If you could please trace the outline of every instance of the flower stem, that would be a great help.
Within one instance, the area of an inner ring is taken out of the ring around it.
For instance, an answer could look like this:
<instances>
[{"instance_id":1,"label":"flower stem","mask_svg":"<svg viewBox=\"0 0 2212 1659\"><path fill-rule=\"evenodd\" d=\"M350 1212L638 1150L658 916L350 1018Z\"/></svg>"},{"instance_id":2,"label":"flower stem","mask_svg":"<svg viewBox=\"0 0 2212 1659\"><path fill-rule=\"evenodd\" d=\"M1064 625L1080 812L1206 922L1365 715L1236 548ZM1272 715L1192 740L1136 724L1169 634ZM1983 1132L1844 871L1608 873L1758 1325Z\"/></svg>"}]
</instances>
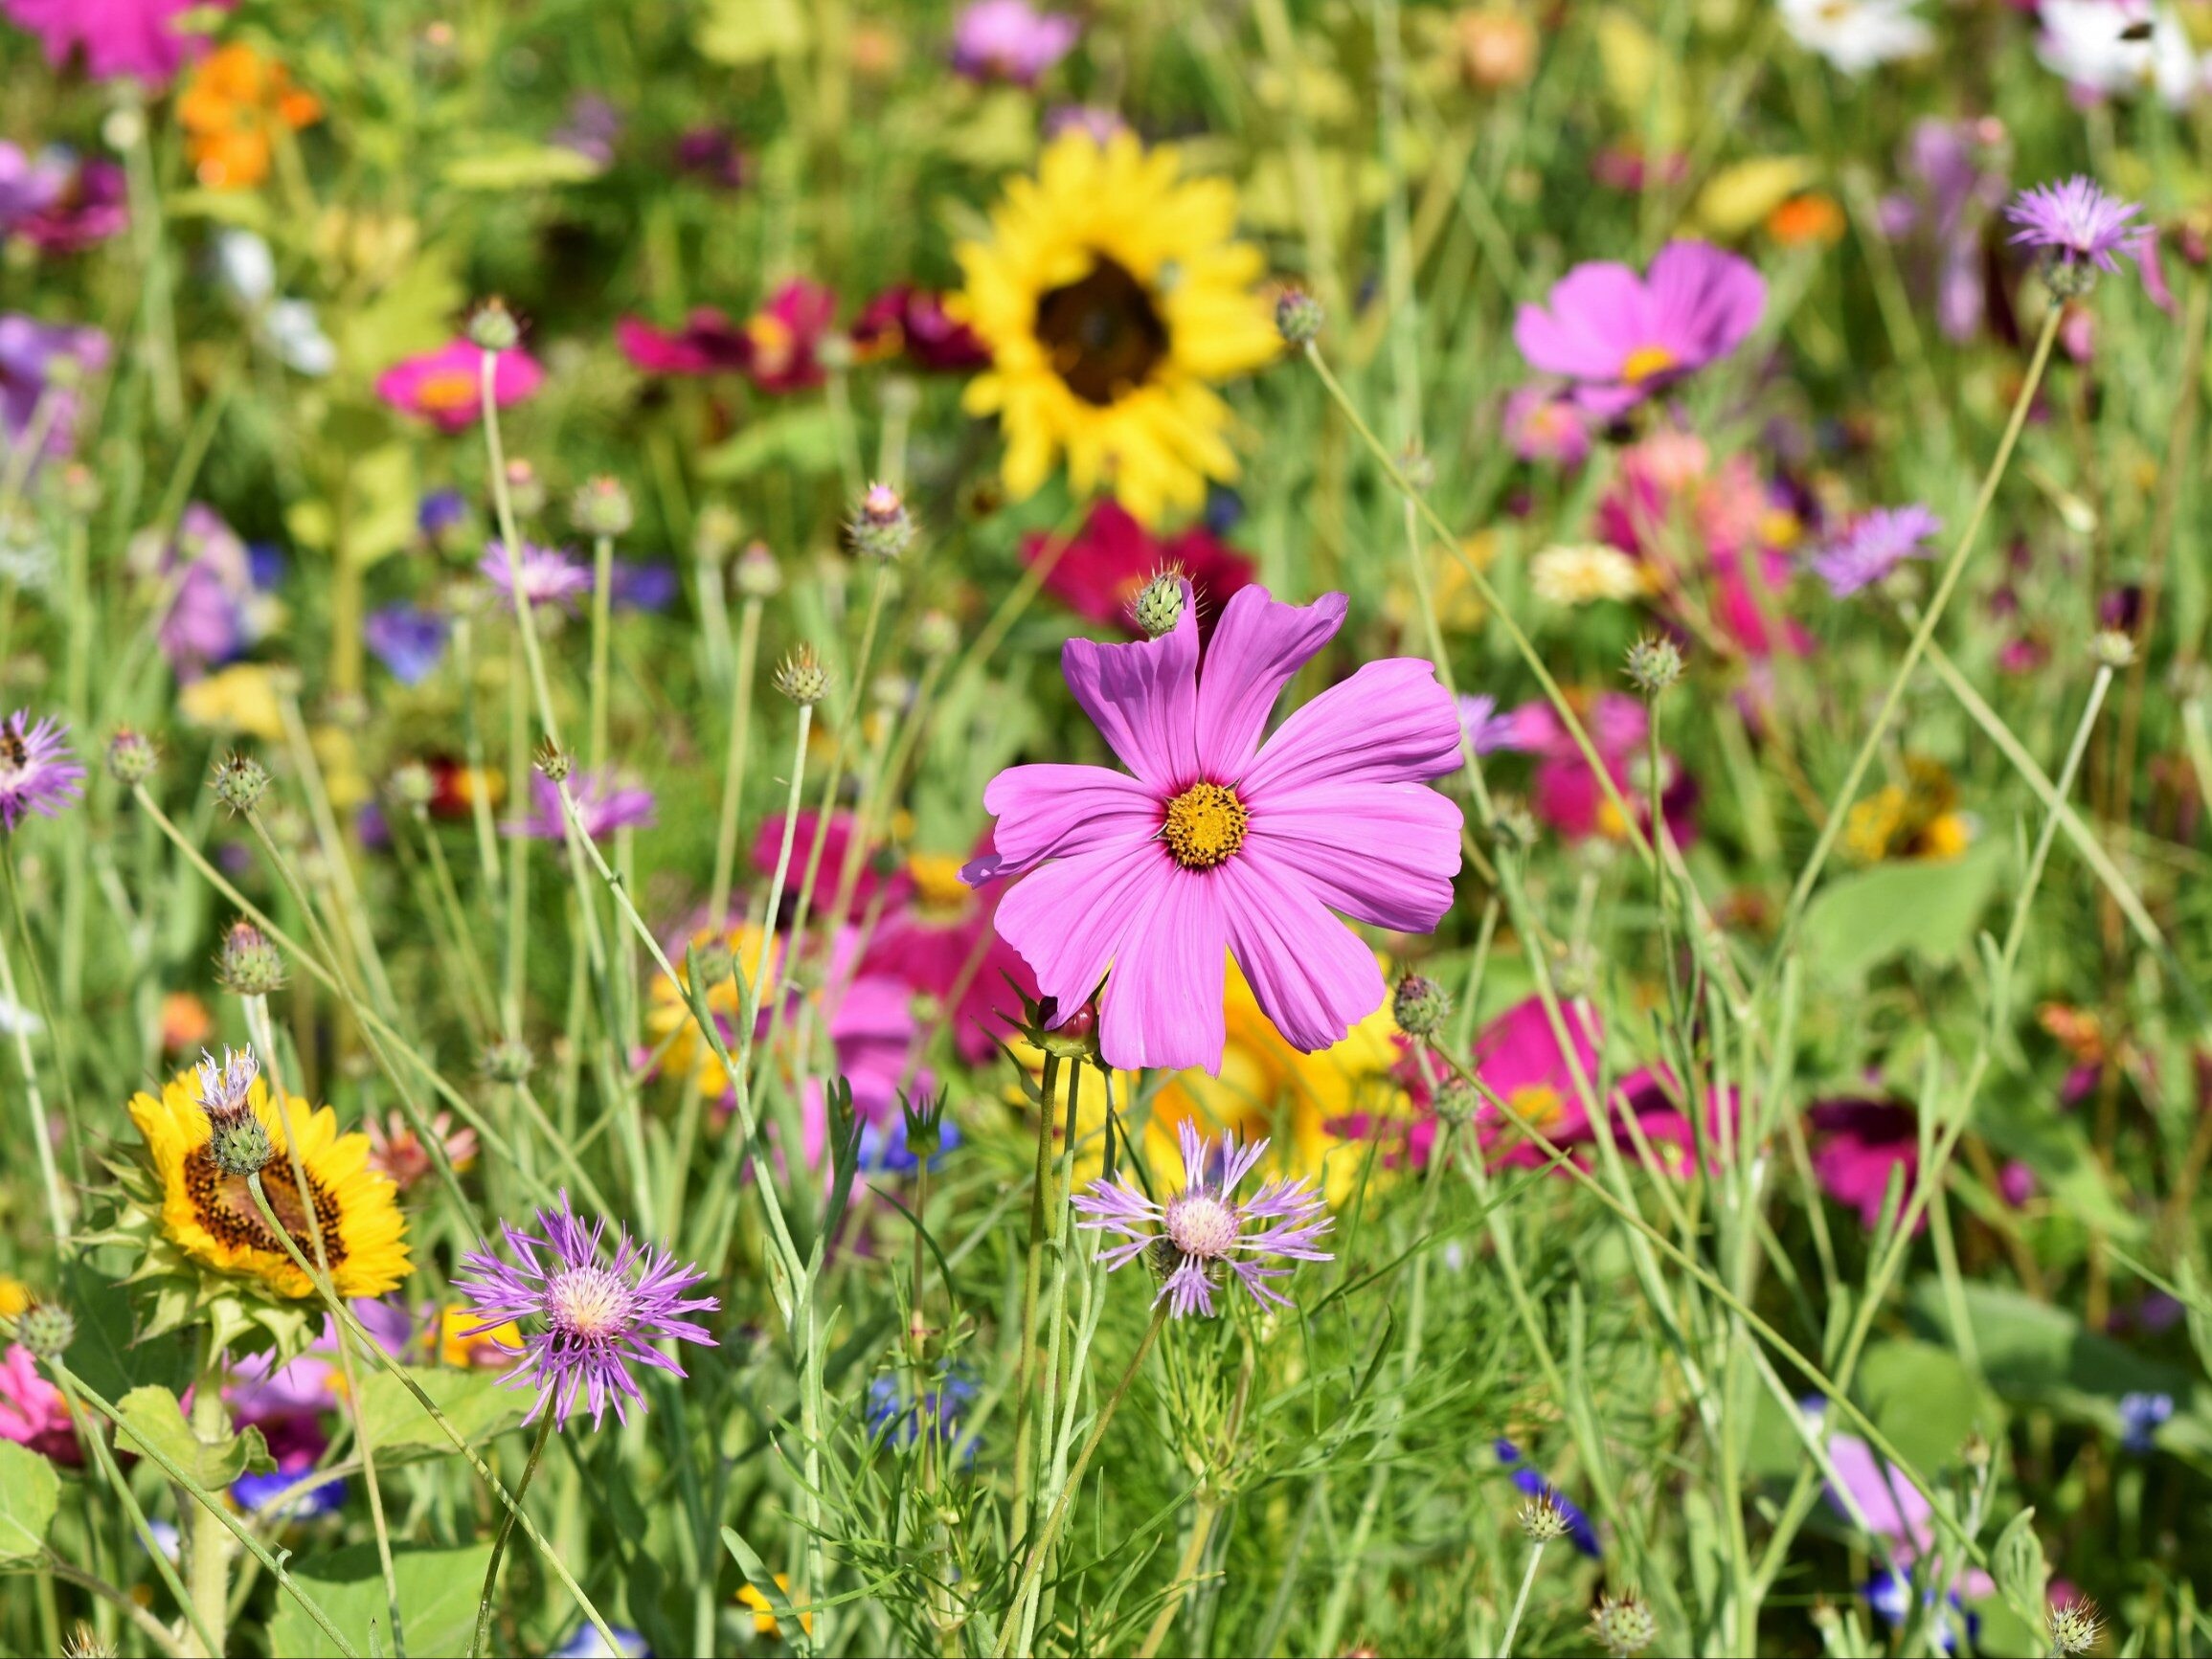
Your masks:
<instances>
[{"instance_id":1,"label":"flower stem","mask_svg":"<svg viewBox=\"0 0 2212 1659\"><path fill-rule=\"evenodd\" d=\"M763 601L757 596L747 596L741 612L735 674L733 682L731 728L710 894L709 915L711 927L725 928L727 907L733 879L743 777L750 744L753 702Z\"/></svg>"},{"instance_id":2,"label":"flower stem","mask_svg":"<svg viewBox=\"0 0 2212 1659\"><path fill-rule=\"evenodd\" d=\"M1194 1584L1220 1509L1218 1500L1203 1498L1195 1506L1190 1536L1181 1558L1167 1597L1160 1608L1138 1652L1137 1659L1154 1659Z\"/></svg>"},{"instance_id":3,"label":"flower stem","mask_svg":"<svg viewBox=\"0 0 2212 1659\"><path fill-rule=\"evenodd\" d=\"M192 1513L187 1564L194 1626L212 1638L205 1659L222 1659L228 1611L228 1578L224 1543L225 1522L218 1496L212 1505L204 1505ZM216 1446L229 1438L230 1424L222 1398L223 1357L219 1350L212 1352L196 1381L190 1424L193 1435L202 1445Z\"/></svg>"},{"instance_id":4,"label":"flower stem","mask_svg":"<svg viewBox=\"0 0 2212 1659\"><path fill-rule=\"evenodd\" d=\"M24 1081L23 1098L47 1204L49 1223L57 1256L65 1254L69 1226L49 1130L48 1119L25 1020L11 1020L17 1056ZM0 995L15 1007L21 1007L9 953L4 937L0 937Z\"/></svg>"},{"instance_id":5,"label":"flower stem","mask_svg":"<svg viewBox=\"0 0 2212 1659\"><path fill-rule=\"evenodd\" d=\"M591 644L588 762L593 768L604 765L607 753L610 694L611 607L613 538L603 534L595 538Z\"/></svg>"},{"instance_id":6,"label":"flower stem","mask_svg":"<svg viewBox=\"0 0 2212 1659\"><path fill-rule=\"evenodd\" d=\"M506 1515L494 1539L482 1590L475 1632L469 1650L469 1659L485 1651L489 1637L493 1599L500 1564L513 1526L516 1511ZM554 1412L549 1406L541 1409L539 1427L531 1445L525 1467L514 1491L514 1502L519 1506L528 1491L551 1436L554 1422Z\"/></svg>"},{"instance_id":7,"label":"flower stem","mask_svg":"<svg viewBox=\"0 0 2212 1659\"><path fill-rule=\"evenodd\" d=\"M1541 1539L1532 1543L1524 1576L1509 1615L1508 1622L1498 1650L1498 1659L1510 1659L1513 1645L1546 1546L1546 1541Z\"/></svg>"},{"instance_id":8,"label":"flower stem","mask_svg":"<svg viewBox=\"0 0 2212 1659\"><path fill-rule=\"evenodd\" d=\"M1033 1479L1031 1446L1042 1408L1037 1400L1036 1326L1042 1283L1043 1250L1051 1182L1052 1108L1060 1058L1047 1052L1041 1081L1035 1162L1025 1263L1021 1322L1021 1348L1017 1359L1015 1390L1017 1418L1014 1461L1014 1486L1008 1536L1018 1538L1027 1533Z\"/></svg>"}]
</instances>

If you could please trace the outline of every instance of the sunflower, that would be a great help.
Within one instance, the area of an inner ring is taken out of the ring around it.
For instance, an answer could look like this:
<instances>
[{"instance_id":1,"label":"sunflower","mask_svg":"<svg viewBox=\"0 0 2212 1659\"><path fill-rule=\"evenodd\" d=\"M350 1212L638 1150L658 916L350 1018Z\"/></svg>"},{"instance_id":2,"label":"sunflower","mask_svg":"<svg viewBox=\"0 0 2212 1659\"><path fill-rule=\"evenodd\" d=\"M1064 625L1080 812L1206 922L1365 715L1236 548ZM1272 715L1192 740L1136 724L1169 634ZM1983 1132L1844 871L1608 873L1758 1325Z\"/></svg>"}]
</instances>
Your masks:
<instances>
[{"instance_id":1,"label":"sunflower","mask_svg":"<svg viewBox=\"0 0 2212 1659\"><path fill-rule=\"evenodd\" d=\"M970 383L963 401L971 414L1000 415L1008 442L1002 474L1008 493L1018 500L1037 491L1064 451L1072 485L1081 494L1108 484L1126 509L1149 525L1172 507L1195 511L1203 503L1207 480L1233 479L1237 463L1223 437L1231 413L1208 385L1266 364L1281 346L1256 286L1264 262L1256 246L1232 240L1236 196L1226 180L1184 179L1173 148L1145 149L1126 131L1101 143L1072 130L1047 146L1036 178L1015 180L993 214L993 238L956 251L966 279L961 315L991 350L992 366Z\"/></svg>"},{"instance_id":2,"label":"sunflower","mask_svg":"<svg viewBox=\"0 0 2212 1659\"><path fill-rule=\"evenodd\" d=\"M304 1255L314 1258L313 1233L306 1220L311 1201L339 1295L374 1297L396 1288L411 1271L401 1212L392 1179L370 1167L370 1140L361 1132L339 1134L334 1111L294 1101L290 1114L298 1129L308 1191L304 1196L293 1173L282 1119L261 1080L256 1078L247 1096L276 1153L261 1177L270 1204ZM170 1079L158 1098L142 1091L128 1105L160 1181L160 1222L170 1244L206 1267L253 1277L280 1297L305 1297L314 1288L268 1228L243 1178L221 1175L207 1145L211 1127L196 1095L192 1070Z\"/></svg>"}]
</instances>

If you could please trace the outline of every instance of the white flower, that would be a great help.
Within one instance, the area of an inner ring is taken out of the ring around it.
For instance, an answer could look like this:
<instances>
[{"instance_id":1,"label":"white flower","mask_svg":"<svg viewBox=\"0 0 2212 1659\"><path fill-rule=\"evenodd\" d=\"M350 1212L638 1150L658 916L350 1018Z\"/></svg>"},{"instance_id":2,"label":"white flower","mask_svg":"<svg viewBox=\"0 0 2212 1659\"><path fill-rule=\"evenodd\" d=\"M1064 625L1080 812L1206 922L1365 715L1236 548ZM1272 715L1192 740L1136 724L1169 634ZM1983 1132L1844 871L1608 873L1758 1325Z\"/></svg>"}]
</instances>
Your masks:
<instances>
[{"instance_id":1,"label":"white flower","mask_svg":"<svg viewBox=\"0 0 2212 1659\"><path fill-rule=\"evenodd\" d=\"M257 309L273 296L277 282L273 251L265 238L251 231L234 228L221 231L215 238L214 251L217 272L224 286L249 309Z\"/></svg>"},{"instance_id":2,"label":"white flower","mask_svg":"<svg viewBox=\"0 0 2212 1659\"><path fill-rule=\"evenodd\" d=\"M2043 0L2039 12L2043 31L2037 40L2037 55L2044 66L2075 86L2109 96L2154 91L2170 107L2179 108L2193 101L2206 84L2206 62L2198 56L2173 9L2146 0Z\"/></svg>"},{"instance_id":3,"label":"white flower","mask_svg":"<svg viewBox=\"0 0 2212 1659\"><path fill-rule=\"evenodd\" d=\"M256 331L280 360L298 372L317 378L331 373L337 364L337 348L321 327L313 306L307 301L278 296L276 263L271 246L262 236L249 231L228 228L215 240L215 265L220 281L253 318Z\"/></svg>"},{"instance_id":4,"label":"white flower","mask_svg":"<svg viewBox=\"0 0 2212 1659\"><path fill-rule=\"evenodd\" d=\"M1635 561L1619 549L1602 543L1550 546L1536 553L1530 564L1531 588L1539 598L1562 606L1576 606L1603 599L1629 600L1644 592L1643 574Z\"/></svg>"},{"instance_id":5,"label":"white flower","mask_svg":"<svg viewBox=\"0 0 2212 1659\"><path fill-rule=\"evenodd\" d=\"M332 372L337 364L337 347L321 328L315 310L307 301L282 298L269 306L262 321L265 334L276 353L288 367L309 377L323 377Z\"/></svg>"},{"instance_id":6,"label":"white flower","mask_svg":"<svg viewBox=\"0 0 2212 1659\"><path fill-rule=\"evenodd\" d=\"M1876 66L1925 52L1934 43L1931 29L1914 12L1915 0L1780 0L1783 26L1802 47L1823 57L1843 74L1857 76Z\"/></svg>"},{"instance_id":7,"label":"white flower","mask_svg":"<svg viewBox=\"0 0 2212 1659\"><path fill-rule=\"evenodd\" d=\"M31 1010L5 998L0 998L0 1035L12 1036L36 1036L43 1028L43 1023L38 1015Z\"/></svg>"}]
</instances>

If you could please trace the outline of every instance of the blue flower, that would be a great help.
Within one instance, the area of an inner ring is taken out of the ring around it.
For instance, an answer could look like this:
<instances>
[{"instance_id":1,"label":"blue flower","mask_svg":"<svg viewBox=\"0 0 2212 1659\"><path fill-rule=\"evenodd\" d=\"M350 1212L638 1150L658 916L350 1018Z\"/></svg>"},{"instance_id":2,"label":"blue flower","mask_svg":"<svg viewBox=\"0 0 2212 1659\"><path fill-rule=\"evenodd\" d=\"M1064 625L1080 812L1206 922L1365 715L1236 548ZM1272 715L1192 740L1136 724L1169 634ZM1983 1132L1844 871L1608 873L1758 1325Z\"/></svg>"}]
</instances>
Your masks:
<instances>
[{"instance_id":1,"label":"blue flower","mask_svg":"<svg viewBox=\"0 0 2212 1659\"><path fill-rule=\"evenodd\" d=\"M1869 1581L1863 1592L1876 1614L1892 1629L1902 1626L1911 1609L1911 1588L1909 1577L1885 1568ZM1965 1608L1955 1589L1949 1597L1949 1608L1933 1620L1930 1633L1938 1648L1946 1654L1957 1652L1958 1643L1951 1609L1964 1612L1965 1631L1970 1646L1978 1640L1979 1616ZM1922 1605L1931 1604L1935 1597L1932 1587L1922 1592Z\"/></svg>"},{"instance_id":2,"label":"blue flower","mask_svg":"<svg viewBox=\"0 0 2212 1659\"><path fill-rule=\"evenodd\" d=\"M619 1645L619 1649L612 1654L604 1640L590 1623L580 1625L568 1642L549 1654L548 1659L652 1659L651 1649L640 1632L623 1626L609 1625Z\"/></svg>"},{"instance_id":3,"label":"blue flower","mask_svg":"<svg viewBox=\"0 0 2212 1659\"><path fill-rule=\"evenodd\" d=\"M2171 1395L2162 1393L2129 1392L2117 1402L2122 1427L2121 1446L2130 1452L2148 1453L2155 1449L2156 1431L2173 1416L2174 1401Z\"/></svg>"},{"instance_id":4,"label":"blue flower","mask_svg":"<svg viewBox=\"0 0 2212 1659\"><path fill-rule=\"evenodd\" d=\"M1524 1462L1519 1448L1510 1440L1501 1439L1494 1444L1500 1464L1505 1467L1516 1489L1531 1497L1546 1493L1567 1520L1569 1536L1581 1553L1591 1558L1600 1557L1602 1549L1594 1525L1583 1511Z\"/></svg>"},{"instance_id":5,"label":"blue flower","mask_svg":"<svg viewBox=\"0 0 2212 1659\"><path fill-rule=\"evenodd\" d=\"M612 562L609 602L613 608L659 612L667 609L679 594L680 580L674 565L656 561L628 561L618 559Z\"/></svg>"},{"instance_id":6,"label":"blue flower","mask_svg":"<svg viewBox=\"0 0 2212 1659\"><path fill-rule=\"evenodd\" d=\"M868 1422L871 1435L882 1436L901 1447L912 1445L924 1419L934 1419L933 1434L942 1443L950 1446L960 1441L964 1417L979 1389L974 1381L957 1371L942 1376L937 1388L923 1390L917 1401L905 1400L900 1379L890 1373L876 1377L869 1385ZM961 1449L959 1461L964 1466L973 1462L978 1445L971 1439Z\"/></svg>"},{"instance_id":7,"label":"blue flower","mask_svg":"<svg viewBox=\"0 0 2212 1659\"><path fill-rule=\"evenodd\" d=\"M465 500L460 491L447 488L431 491L419 499L418 513L418 527L424 536L434 541L440 539L447 531L460 526L466 516L467 508Z\"/></svg>"},{"instance_id":8,"label":"blue flower","mask_svg":"<svg viewBox=\"0 0 2212 1659\"><path fill-rule=\"evenodd\" d=\"M280 1512L269 1512L269 1518L302 1521L336 1512L344 1506L348 1487L344 1478L333 1478L301 1491ZM279 1469L268 1473L243 1475L233 1484L230 1491L241 1509L250 1513L259 1512L294 1486L305 1471Z\"/></svg>"},{"instance_id":9,"label":"blue flower","mask_svg":"<svg viewBox=\"0 0 2212 1659\"><path fill-rule=\"evenodd\" d=\"M414 686L433 673L443 656L451 621L440 614L404 603L384 606L370 615L363 625L363 638L372 652L403 685Z\"/></svg>"},{"instance_id":10,"label":"blue flower","mask_svg":"<svg viewBox=\"0 0 2212 1659\"><path fill-rule=\"evenodd\" d=\"M921 1161L910 1148L903 1115L881 1125L864 1121L861 1132L859 1158L861 1168L903 1175L915 1173ZM929 1162L933 1170L940 1168L947 1154L960 1143L958 1126L947 1116L938 1122L939 1147Z\"/></svg>"}]
</instances>

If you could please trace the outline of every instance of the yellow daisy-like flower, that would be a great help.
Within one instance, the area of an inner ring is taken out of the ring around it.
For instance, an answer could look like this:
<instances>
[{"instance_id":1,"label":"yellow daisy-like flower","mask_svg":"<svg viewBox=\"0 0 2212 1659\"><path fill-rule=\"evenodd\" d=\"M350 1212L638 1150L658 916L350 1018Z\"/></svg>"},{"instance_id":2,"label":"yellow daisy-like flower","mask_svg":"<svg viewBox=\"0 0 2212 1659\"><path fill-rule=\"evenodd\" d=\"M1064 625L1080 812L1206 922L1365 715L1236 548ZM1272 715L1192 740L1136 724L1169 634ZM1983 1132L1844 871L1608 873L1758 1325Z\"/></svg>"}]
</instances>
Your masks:
<instances>
[{"instance_id":1,"label":"yellow daisy-like flower","mask_svg":"<svg viewBox=\"0 0 2212 1659\"><path fill-rule=\"evenodd\" d=\"M1209 385L1264 365L1281 350L1269 310L1256 286L1265 266L1257 247L1232 239L1237 209L1234 189L1224 179L1185 179L1173 148L1146 149L1126 131L1102 144L1072 130L1047 146L1036 177L1014 180L993 214L993 238L956 250L966 280L962 316L992 350L993 365L969 384L963 403L971 414L999 415L1008 443L1002 473L1009 495L1025 499L1042 486L1062 453L1078 494L1108 486L1131 514L1150 525L1173 507L1195 511L1203 503L1207 480L1232 480L1237 462L1223 436L1231 413Z\"/></svg>"},{"instance_id":2,"label":"yellow daisy-like flower","mask_svg":"<svg viewBox=\"0 0 2212 1659\"><path fill-rule=\"evenodd\" d=\"M711 1044L702 1038L685 997L690 979L687 958L676 958L676 979L658 974L650 985L646 1024L661 1044L663 1073L679 1079L687 1069L695 1072L700 1094L711 1102L730 1095L734 1084ZM760 960L761 930L749 922L720 932L711 928L694 930L689 943L702 949L720 940L742 976L751 977ZM740 977L734 975L711 986L706 997L707 1007L722 1027L726 1044L734 1056L743 1023L744 998ZM779 937L771 943L760 988L759 1007L771 1010L778 993L784 942Z\"/></svg>"},{"instance_id":3,"label":"yellow daisy-like flower","mask_svg":"<svg viewBox=\"0 0 2212 1659\"><path fill-rule=\"evenodd\" d=\"M370 1141L364 1133L338 1133L335 1111L294 1099L288 1112L298 1131L308 1191L303 1195L292 1170L283 1121L262 1080L256 1078L247 1096L276 1153L261 1177L270 1204L304 1255L313 1260L314 1244L306 1211L312 1203L338 1294L348 1297L377 1296L395 1289L412 1271L394 1183L369 1165ZM281 1297L306 1297L314 1288L268 1228L244 1179L218 1171L208 1145L212 1131L189 1069L167 1083L159 1098L142 1091L130 1101L129 1111L146 1143L162 1187L161 1223L169 1240L193 1259L216 1270L254 1277Z\"/></svg>"}]
</instances>

